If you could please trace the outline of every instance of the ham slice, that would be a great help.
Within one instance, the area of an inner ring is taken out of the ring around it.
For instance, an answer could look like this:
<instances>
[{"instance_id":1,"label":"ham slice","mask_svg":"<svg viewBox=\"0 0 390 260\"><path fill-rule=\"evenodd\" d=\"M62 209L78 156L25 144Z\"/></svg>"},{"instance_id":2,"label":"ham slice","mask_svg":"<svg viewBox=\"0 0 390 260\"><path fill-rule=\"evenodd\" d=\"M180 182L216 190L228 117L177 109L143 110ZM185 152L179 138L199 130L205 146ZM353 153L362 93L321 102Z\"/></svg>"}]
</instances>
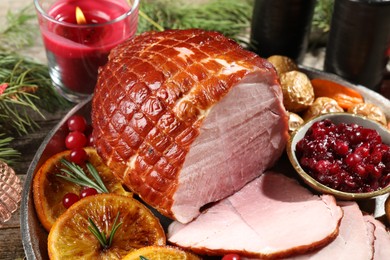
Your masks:
<instances>
[{"instance_id":1,"label":"ham slice","mask_svg":"<svg viewBox=\"0 0 390 260\"><path fill-rule=\"evenodd\" d=\"M358 205L354 202L338 202L344 213L340 226L339 233L335 240L323 248L317 251L297 257L288 259L303 260L309 259L314 260L329 260L327 259L338 260L350 259L359 260L368 260L373 259L374 251L374 232L375 226L372 224L364 220L363 215Z\"/></svg>"},{"instance_id":2,"label":"ham slice","mask_svg":"<svg viewBox=\"0 0 390 260\"><path fill-rule=\"evenodd\" d=\"M269 62L242 48L238 44L218 33L199 30L171 30L162 32L147 32L130 40L114 49L110 54L108 63L100 69L92 104L92 115L93 135L98 153L115 174L128 187L161 213L186 224L200 214L200 208L207 204L224 198L234 193L274 164L283 152L288 136L287 114L282 104L282 94L276 72Z\"/></svg>"},{"instance_id":3,"label":"ham slice","mask_svg":"<svg viewBox=\"0 0 390 260\"><path fill-rule=\"evenodd\" d=\"M339 226L343 213L340 207L336 205L335 197L328 195L318 196L313 194L302 186L295 180L278 173L267 172L245 186L242 190L210 207L191 223L183 224L176 221L169 226L168 233L169 242L202 254L219 255L231 252L237 253L243 256L264 258L286 257L316 249L327 244L337 236Z\"/></svg>"},{"instance_id":4,"label":"ham slice","mask_svg":"<svg viewBox=\"0 0 390 260\"><path fill-rule=\"evenodd\" d=\"M374 227L373 235L374 237L374 255L373 259L376 260L388 260L390 257L390 234L388 230L386 228L383 223L375 219L373 216L369 215L365 215L364 218L368 226L373 225Z\"/></svg>"}]
</instances>

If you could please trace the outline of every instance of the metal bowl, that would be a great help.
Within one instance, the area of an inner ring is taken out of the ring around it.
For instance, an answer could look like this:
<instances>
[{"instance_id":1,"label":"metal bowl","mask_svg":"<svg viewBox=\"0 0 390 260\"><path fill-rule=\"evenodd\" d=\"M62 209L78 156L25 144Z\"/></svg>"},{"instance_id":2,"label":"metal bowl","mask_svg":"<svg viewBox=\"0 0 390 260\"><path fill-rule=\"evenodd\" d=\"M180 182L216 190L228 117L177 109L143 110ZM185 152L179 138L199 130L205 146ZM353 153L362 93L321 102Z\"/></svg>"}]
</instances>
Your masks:
<instances>
[{"instance_id":1,"label":"metal bowl","mask_svg":"<svg viewBox=\"0 0 390 260\"><path fill-rule=\"evenodd\" d=\"M372 198L390 192L390 185L384 188L372 192L360 193L353 193L336 190L322 184L309 175L300 165L296 156L296 145L305 135L308 130L315 122L327 119L336 124L345 123L354 123L366 128L375 129L380 134L383 143L390 145L390 131L377 122L368 119L364 117L349 113L332 113L321 115L310 120L292 134L287 145L287 153L291 164L305 183L315 190L321 193L334 195L336 198L345 200L366 199Z\"/></svg>"},{"instance_id":2,"label":"metal bowl","mask_svg":"<svg viewBox=\"0 0 390 260\"><path fill-rule=\"evenodd\" d=\"M59 151L59 142L63 142L65 137L63 131L63 127L69 117L76 113L84 115L86 118L90 118L91 106L91 100L88 99L83 102L75 106L47 136L37 151L31 163L26 176L22 195L21 208L21 230L23 246L25 251L26 259L30 260L37 259L48 259L47 246L47 238L48 234L40 224L35 211L31 186L33 177L39 168L47 158ZM362 86L356 86L346 81L335 75L327 73L314 69L303 67L299 68L311 78L323 78L335 81L359 91L364 96L366 101L374 103L383 108L387 118L390 118L390 101L379 94ZM384 210L382 209L383 201L377 201L379 215L383 214ZM280 164L289 165L288 158L281 158ZM375 209L369 211L377 211L376 206ZM371 202L369 205L371 210Z\"/></svg>"}]
</instances>

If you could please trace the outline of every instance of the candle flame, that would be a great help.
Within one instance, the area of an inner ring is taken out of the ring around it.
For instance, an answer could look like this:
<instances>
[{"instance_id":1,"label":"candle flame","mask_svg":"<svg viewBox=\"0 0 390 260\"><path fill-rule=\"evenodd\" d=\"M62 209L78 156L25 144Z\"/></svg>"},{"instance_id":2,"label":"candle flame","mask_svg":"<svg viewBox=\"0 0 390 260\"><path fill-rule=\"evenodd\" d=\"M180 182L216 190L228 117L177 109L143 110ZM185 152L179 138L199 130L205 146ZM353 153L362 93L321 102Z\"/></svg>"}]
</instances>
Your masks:
<instances>
[{"instance_id":1,"label":"candle flame","mask_svg":"<svg viewBox=\"0 0 390 260\"><path fill-rule=\"evenodd\" d=\"M77 6L76 9L75 13L76 17L77 24L86 24L87 22L83 12L82 12L81 8Z\"/></svg>"}]
</instances>

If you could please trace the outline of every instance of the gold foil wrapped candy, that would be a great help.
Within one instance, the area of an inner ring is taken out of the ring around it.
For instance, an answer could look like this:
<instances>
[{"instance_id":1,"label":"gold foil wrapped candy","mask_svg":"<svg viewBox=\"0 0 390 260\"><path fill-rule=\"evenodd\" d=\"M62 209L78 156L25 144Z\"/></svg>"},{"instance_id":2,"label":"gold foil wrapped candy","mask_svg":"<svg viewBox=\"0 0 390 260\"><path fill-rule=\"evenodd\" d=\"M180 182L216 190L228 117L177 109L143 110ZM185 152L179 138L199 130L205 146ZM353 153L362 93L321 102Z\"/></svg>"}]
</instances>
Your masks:
<instances>
[{"instance_id":1,"label":"gold foil wrapped candy","mask_svg":"<svg viewBox=\"0 0 390 260\"><path fill-rule=\"evenodd\" d=\"M304 120L300 116L295 113L293 113L289 112L289 122L288 120L289 126L289 131L292 132L296 131L298 129L304 124Z\"/></svg>"},{"instance_id":2,"label":"gold foil wrapped candy","mask_svg":"<svg viewBox=\"0 0 390 260\"><path fill-rule=\"evenodd\" d=\"M313 103L314 99L314 92L310 80L304 73L297 71L292 71L284 73L280 76L280 80L283 94L283 102L287 110L291 112L300 112L304 110L309 107Z\"/></svg>"},{"instance_id":3,"label":"gold foil wrapped candy","mask_svg":"<svg viewBox=\"0 0 390 260\"><path fill-rule=\"evenodd\" d=\"M373 104L369 103L361 103L353 106L348 109L348 112L364 116L374 121L376 121L384 125L386 127L387 123L386 117L383 111L377 106Z\"/></svg>"},{"instance_id":4,"label":"gold foil wrapped candy","mask_svg":"<svg viewBox=\"0 0 390 260\"><path fill-rule=\"evenodd\" d=\"M276 55L272 55L274 56L271 56L267 59L275 68L279 76L279 77L284 73L295 70L298 70L298 67L296 63L290 58L286 56Z\"/></svg>"},{"instance_id":5,"label":"gold foil wrapped candy","mask_svg":"<svg viewBox=\"0 0 390 260\"><path fill-rule=\"evenodd\" d=\"M11 218L12 214L18 209L21 198L21 194L22 188L20 180L16 175L13 169L4 162L0 161L0 226Z\"/></svg>"},{"instance_id":6,"label":"gold foil wrapped candy","mask_svg":"<svg viewBox=\"0 0 390 260\"><path fill-rule=\"evenodd\" d=\"M344 112L343 108L341 108L335 100L327 97L318 97L314 102L303 115L303 119L306 121L312 118L320 115L323 114L335 112Z\"/></svg>"}]
</instances>

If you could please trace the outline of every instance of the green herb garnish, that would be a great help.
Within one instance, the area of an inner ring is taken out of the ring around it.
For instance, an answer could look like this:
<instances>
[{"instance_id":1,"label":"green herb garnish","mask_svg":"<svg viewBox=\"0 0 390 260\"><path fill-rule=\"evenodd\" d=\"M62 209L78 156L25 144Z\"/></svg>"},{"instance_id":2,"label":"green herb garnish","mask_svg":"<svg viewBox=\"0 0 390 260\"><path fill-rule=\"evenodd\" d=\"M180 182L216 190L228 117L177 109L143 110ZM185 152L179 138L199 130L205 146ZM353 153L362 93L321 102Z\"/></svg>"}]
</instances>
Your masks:
<instances>
[{"instance_id":1,"label":"green herb garnish","mask_svg":"<svg viewBox=\"0 0 390 260\"><path fill-rule=\"evenodd\" d=\"M88 218L90 225L88 228L93 235L97 238L103 248L106 249L110 248L111 244L112 244L113 238L115 234L118 229L122 224L122 222L121 222L117 224L117 223L119 216L119 212L118 212L114 221L112 230L111 231L108 237L108 239L104 231L101 232L91 218Z\"/></svg>"},{"instance_id":2,"label":"green herb garnish","mask_svg":"<svg viewBox=\"0 0 390 260\"><path fill-rule=\"evenodd\" d=\"M61 163L67 167L60 170L67 175L58 174L56 175L64 179L79 185L94 188L100 193L109 193L98 173L94 166L88 162L86 164L88 170L94 179L89 178L82 168L78 165L72 162L70 162L65 159L61 159Z\"/></svg>"}]
</instances>

